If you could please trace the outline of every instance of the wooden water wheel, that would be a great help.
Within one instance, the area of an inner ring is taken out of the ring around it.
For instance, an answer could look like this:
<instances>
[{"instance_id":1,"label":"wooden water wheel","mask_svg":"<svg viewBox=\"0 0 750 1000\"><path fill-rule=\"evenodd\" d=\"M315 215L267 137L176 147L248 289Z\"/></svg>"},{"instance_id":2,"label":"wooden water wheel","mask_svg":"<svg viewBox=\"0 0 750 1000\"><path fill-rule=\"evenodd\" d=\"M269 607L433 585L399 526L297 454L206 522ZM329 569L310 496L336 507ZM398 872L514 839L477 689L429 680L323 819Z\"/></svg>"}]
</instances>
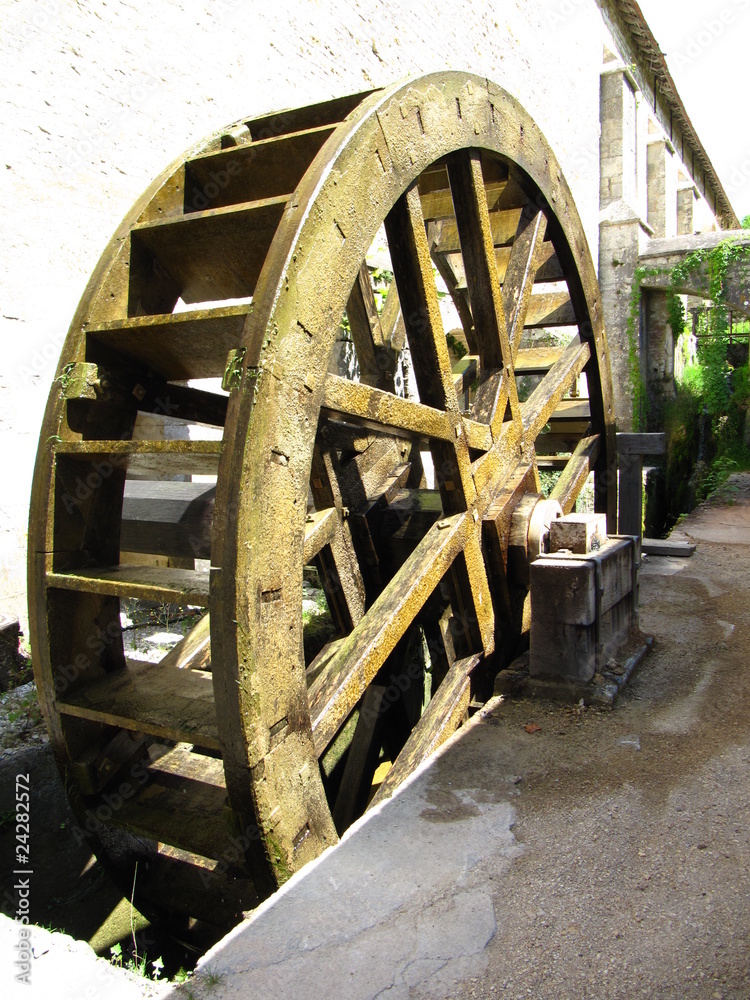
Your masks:
<instances>
[{"instance_id":1,"label":"wooden water wheel","mask_svg":"<svg viewBox=\"0 0 750 1000\"><path fill-rule=\"evenodd\" d=\"M325 849L371 803L385 797L488 696L494 674L523 644L527 623L525 560L541 543L540 470L558 471L552 498L569 511L592 470L596 505L615 525L614 429L610 379L597 281L580 221L555 157L534 122L511 96L482 78L448 72L363 95L238 123L191 150L151 186L117 231L90 280L69 332L47 409L36 468L29 535L32 642L37 684L54 748L81 826L104 861L145 908L181 912L225 926ZM125 656L121 614L132 599L209 611L158 664ZM305 580L320 580L322 614L308 624L302 602ZM454 308L455 330L446 331L446 301ZM448 344L468 350L458 362Z\"/></svg>"}]
</instances>

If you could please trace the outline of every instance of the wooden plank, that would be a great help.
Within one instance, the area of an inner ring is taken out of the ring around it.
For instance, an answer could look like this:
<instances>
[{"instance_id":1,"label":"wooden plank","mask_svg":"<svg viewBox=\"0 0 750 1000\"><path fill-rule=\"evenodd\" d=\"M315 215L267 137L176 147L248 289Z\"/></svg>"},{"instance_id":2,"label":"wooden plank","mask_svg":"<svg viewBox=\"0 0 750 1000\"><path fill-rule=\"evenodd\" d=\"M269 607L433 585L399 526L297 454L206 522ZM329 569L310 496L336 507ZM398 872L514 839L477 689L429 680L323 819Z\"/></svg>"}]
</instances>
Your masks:
<instances>
[{"instance_id":1,"label":"wooden plank","mask_svg":"<svg viewBox=\"0 0 750 1000\"><path fill-rule=\"evenodd\" d=\"M193 782L205 784L226 791L226 785L222 759L197 752L191 749L189 744L179 744L163 752L155 754L149 765L149 773L162 783L169 785L172 780L172 787L176 787L187 778ZM159 747L159 751L165 748Z\"/></svg>"},{"instance_id":2,"label":"wooden plank","mask_svg":"<svg viewBox=\"0 0 750 1000\"><path fill-rule=\"evenodd\" d=\"M166 272L185 303L251 296L287 202L287 198L273 198L257 202L206 211L134 227L131 231L131 242L140 265L131 268L131 279L129 313L134 315L143 295L163 279L156 271ZM153 259L158 262L159 270L154 268ZM146 312L165 311L148 308Z\"/></svg>"},{"instance_id":3,"label":"wooden plank","mask_svg":"<svg viewBox=\"0 0 750 1000\"><path fill-rule=\"evenodd\" d=\"M201 210L290 195L294 192L318 151L335 129L331 124L228 148L189 160L186 165L185 190L185 211Z\"/></svg>"},{"instance_id":4,"label":"wooden plank","mask_svg":"<svg viewBox=\"0 0 750 1000\"><path fill-rule=\"evenodd\" d=\"M359 271L348 299L346 311L360 369L360 377L362 382L384 390L394 391L394 379L396 359L393 353L385 343L367 265L363 264Z\"/></svg>"},{"instance_id":5,"label":"wooden plank","mask_svg":"<svg viewBox=\"0 0 750 1000\"><path fill-rule=\"evenodd\" d=\"M515 237L522 211L521 207L504 211L494 211L489 213L490 228L494 247L509 246ZM434 248L434 252L442 254L460 252L461 246L457 227L455 222L448 220L443 223L439 239Z\"/></svg>"},{"instance_id":6,"label":"wooden plank","mask_svg":"<svg viewBox=\"0 0 750 1000\"><path fill-rule=\"evenodd\" d=\"M154 863L139 868L135 882L135 905L150 906L198 919L222 928L222 932L241 921L245 911L252 910L261 900L251 880L240 876L237 871L228 870L227 860L212 860L168 846L161 846ZM234 843L227 857L241 866L241 852Z\"/></svg>"},{"instance_id":7,"label":"wooden plank","mask_svg":"<svg viewBox=\"0 0 750 1000\"><path fill-rule=\"evenodd\" d=\"M455 217L454 202L450 187L447 183L447 174L446 177L446 187L434 189L424 193L420 190L420 197L424 218L426 222L434 220L449 219ZM496 204L498 200L507 187L508 181L490 182L485 187L487 202L492 205Z\"/></svg>"},{"instance_id":8,"label":"wooden plank","mask_svg":"<svg viewBox=\"0 0 750 1000\"><path fill-rule=\"evenodd\" d=\"M379 788L371 803L371 807L390 797L397 787L412 774L423 761L440 747L459 726L467 714L470 700L470 675L483 658L479 654L454 662L427 706L419 722L412 732L393 766Z\"/></svg>"},{"instance_id":9,"label":"wooden plank","mask_svg":"<svg viewBox=\"0 0 750 1000\"><path fill-rule=\"evenodd\" d=\"M552 293L535 294L531 296L524 322L524 329L565 326L577 326L577 319L568 292L550 292Z\"/></svg>"},{"instance_id":10,"label":"wooden plank","mask_svg":"<svg viewBox=\"0 0 750 1000\"><path fill-rule=\"evenodd\" d=\"M557 500L560 504L564 514L570 513L574 508L578 497L589 475L593 471L599 452L601 443L599 434L582 439L577 446L570 460L566 462L563 473L550 494L550 499Z\"/></svg>"},{"instance_id":11,"label":"wooden plank","mask_svg":"<svg viewBox=\"0 0 750 1000\"><path fill-rule=\"evenodd\" d=\"M87 331L88 340L162 375L166 379L183 380L223 376L229 351L239 346L244 326L252 311L252 304L247 304L172 314L133 317L125 320L102 323Z\"/></svg>"},{"instance_id":12,"label":"wooden plank","mask_svg":"<svg viewBox=\"0 0 750 1000\"><path fill-rule=\"evenodd\" d=\"M379 747L374 741L381 712L386 688L378 685L370 685L363 698L353 738L349 748L343 774L333 810L333 817L337 830L341 834L351 823L356 816L363 793L368 790L362 787L368 776L374 772Z\"/></svg>"},{"instance_id":13,"label":"wooden plank","mask_svg":"<svg viewBox=\"0 0 750 1000\"><path fill-rule=\"evenodd\" d=\"M535 277L535 285L566 280L561 265L550 242L544 242L540 251L541 262ZM512 250L512 246L495 247L495 257L499 280L504 282ZM463 273L463 265L460 252L456 251L442 255L445 261L457 275ZM459 289L466 287L465 275L458 285Z\"/></svg>"},{"instance_id":14,"label":"wooden plank","mask_svg":"<svg viewBox=\"0 0 750 1000\"><path fill-rule=\"evenodd\" d=\"M641 549L644 554L652 556L688 558L693 555L696 548L696 544L670 539L658 539L643 537L641 545Z\"/></svg>"},{"instance_id":15,"label":"wooden plank","mask_svg":"<svg viewBox=\"0 0 750 1000\"><path fill-rule=\"evenodd\" d=\"M281 110L260 116L245 122L254 142L342 122L372 91L366 91L360 93L305 107Z\"/></svg>"},{"instance_id":16,"label":"wooden plank","mask_svg":"<svg viewBox=\"0 0 750 1000\"><path fill-rule=\"evenodd\" d=\"M468 514L458 514L434 524L376 600L360 623L344 640L332 658L310 688L309 699L315 745L318 756L324 751L396 645L465 544L472 522Z\"/></svg>"},{"instance_id":17,"label":"wooden plank","mask_svg":"<svg viewBox=\"0 0 750 1000\"><path fill-rule=\"evenodd\" d=\"M511 356L506 327L506 319L500 285L494 260L494 251L479 151L459 151L448 156L448 170L456 211L456 219L464 264L469 284L469 294L482 369L500 369L511 364ZM506 395L499 404L504 407Z\"/></svg>"},{"instance_id":18,"label":"wooden plank","mask_svg":"<svg viewBox=\"0 0 750 1000\"><path fill-rule=\"evenodd\" d=\"M517 234L511 249L502 292L509 340L514 360L518 352L533 293L536 272L542 261L547 220L539 208L528 206L522 215Z\"/></svg>"},{"instance_id":19,"label":"wooden plank","mask_svg":"<svg viewBox=\"0 0 750 1000\"><path fill-rule=\"evenodd\" d=\"M182 742L189 742L207 749L221 750L213 697L212 678L208 673L171 667L164 668L160 664L140 663L111 673L65 696L58 704L60 713Z\"/></svg>"},{"instance_id":20,"label":"wooden plank","mask_svg":"<svg viewBox=\"0 0 750 1000\"><path fill-rule=\"evenodd\" d=\"M170 774L167 784L161 781L159 771L148 768L148 782L130 797L124 798L119 808L111 810L111 825L157 842L164 843L217 861L228 853L231 846L230 835L224 823L224 804L226 800L226 788Z\"/></svg>"},{"instance_id":21,"label":"wooden plank","mask_svg":"<svg viewBox=\"0 0 750 1000\"><path fill-rule=\"evenodd\" d=\"M580 397L572 399L563 399L559 401L554 411L549 418L549 422L588 421L590 418L590 403L587 397Z\"/></svg>"},{"instance_id":22,"label":"wooden plank","mask_svg":"<svg viewBox=\"0 0 750 1000\"><path fill-rule=\"evenodd\" d=\"M203 559L211 558L211 531L216 487L210 484L153 480L126 480L124 492L120 540L120 551Z\"/></svg>"},{"instance_id":23,"label":"wooden plank","mask_svg":"<svg viewBox=\"0 0 750 1000\"><path fill-rule=\"evenodd\" d=\"M332 507L319 511L310 512L306 517L303 562L309 564L324 546L332 543L339 521L337 510Z\"/></svg>"},{"instance_id":24,"label":"wooden plank","mask_svg":"<svg viewBox=\"0 0 750 1000\"><path fill-rule=\"evenodd\" d=\"M416 187L411 187L396 203L386 218L385 226L389 249L407 334L412 350L412 361L421 399L424 404L442 410L458 410L448 352L418 191Z\"/></svg>"},{"instance_id":25,"label":"wooden plank","mask_svg":"<svg viewBox=\"0 0 750 1000\"><path fill-rule=\"evenodd\" d=\"M666 435L662 433L638 433L618 432L616 436L617 451L618 455L663 455L666 451Z\"/></svg>"},{"instance_id":26,"label":"wooden plank","mask_svg":"<svg viewBox=\"0 0 750 1000\"><path fill-rule=\"evenodd\" d=\"M74 573L47 572L47 587L61 589L178 604L208 606L209 586L209 573L205 570L192 570L127 564L118 566L77 569Z\"/></svg>"},{"instance_id":27,"label":"wooden plank","mask_svg":"<svg viewBox=\"0 0 750 1000\"><path fill-rule=\"evenodd\" d=\"M204 669L209 667L211 658L210 633L210 617L207 612L194 627L160 660L160 667L176 667L180 669Z\"/></svg>"},{"instance_id":28,"label":"wooden plank","mask_svg":"<svg viewBox=\"0 0 750 1000\"><path fill-rule=\"evenodd\" d=\"M643 501L643 458L641 454L620 453L618 459L618 534L642 536Z\"/></svg>"},{"instance_id":29,"label":"wooden plank","mask_svg":"<svg viewBox=\"0 0 750 1000\"><path fill-rule=\"evenodd\" d=\"M404 436L422 438L436 438L448 441L454 440L455 432L451 419L443 410L396 396L390 393L337 376L329 375L325 382L322 406L331 415L344 415L349 419L355 419L364 427L385 427L402 431Z\"/></svg>"},{"instance_id":30,"label":"wooden plank","mask_svg":"<svg viewBox=\"0 0 750 1000\"><path fill-rule=\"evenodd\" d=\"M559 359L562 353L562 348L541 347L543 348L529 348L521 349L517 352L514 369L516 375L527 375L546 374Z\"/></svg>"},{"instance_id":31,"label":"wooden plank","mask_svg":"<svg viewBox=\"0 0 750 1000\"><path fill-rule=\"evenodd\" d=\"M189 474L216 475L223 442L216 440L199 440L171 439L167 440L93 440L62 442L55 446L55 453L84 461L96 461L102 465L108 464L119 469L125 469L133 475L150 474L178 475Z\"/></svg>"},{"instance_id":32,"label":"wooden plank","mask_svg":"<svg viewBox=\"0 0 750 1000\"><path fill-rule=\"evenodd\" d=\"M88 387L83 398L94 398L105 403L110 407L119 407L121 412L130 414L133 410L192 423L200 423L222 428L226 419L228 395L220 391L212 392L168 381L162 376L153 377L110 348L92 339L87 342L87 351L97 366L96 387ZM92 409L86 414L86 424L93 432L85 437L98 437L103 430L96 420L99 412Z\"/></svg>"},{"instance_id":33,"label":"wooden plank","mask_svg":"<svg viewBox=\"0 0 750 1000\"><path fill-rule=\"evenodd\" d=\"M558 408L565 393L569 391L575 379L584 368L591 355L590 346L585 342L581 342L575 339L565 349L559 359L521 407L524 432L524 438L528 441L534 441L542 429Z\"/></svg>"}]
</instances>

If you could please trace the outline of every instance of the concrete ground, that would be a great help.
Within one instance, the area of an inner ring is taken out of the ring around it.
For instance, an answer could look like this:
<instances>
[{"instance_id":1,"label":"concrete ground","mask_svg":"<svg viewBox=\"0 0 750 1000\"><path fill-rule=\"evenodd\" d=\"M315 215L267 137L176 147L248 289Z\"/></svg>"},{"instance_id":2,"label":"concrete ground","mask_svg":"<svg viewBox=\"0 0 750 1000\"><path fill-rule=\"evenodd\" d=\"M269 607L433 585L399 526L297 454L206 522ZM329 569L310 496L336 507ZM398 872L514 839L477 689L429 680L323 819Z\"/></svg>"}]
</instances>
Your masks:
<instances>
[{"instance_id":1,"label":"concrete ground","mask_svg":"<svg viewBox=\"0 0 750 1000\"><path fill-rule=\"evenodd\" d=\"M188 984L166 988L166 995L187 1000L363 998L596 998L658 998L748 1000L750 996L750 582L750 475L731 480L721 498L697 510L680 525L680 534L699 543L692 559L646 558L641 579L641 625L655 640L653 649L611 711L524 700L491 702L406 788L349 832L340 845L304 871L206 955ZM56 997L115 995L88 961L70 981L52 950L33 963L39 974L18 996L46 997L56 974ZM129 995L136 1000L149 988L131 982Z\"/></svg>"}]
</instances>

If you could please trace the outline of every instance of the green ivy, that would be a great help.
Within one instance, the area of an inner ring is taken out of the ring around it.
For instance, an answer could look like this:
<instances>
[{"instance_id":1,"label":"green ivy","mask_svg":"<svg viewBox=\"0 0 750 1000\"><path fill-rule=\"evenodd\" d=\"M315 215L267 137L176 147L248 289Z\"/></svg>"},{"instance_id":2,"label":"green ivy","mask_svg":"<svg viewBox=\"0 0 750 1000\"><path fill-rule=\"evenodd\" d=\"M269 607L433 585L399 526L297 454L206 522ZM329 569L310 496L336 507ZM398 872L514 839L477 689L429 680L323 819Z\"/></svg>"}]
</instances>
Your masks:
<instances>
[{"instance_id":1,"label":"green ivy","mask_svg":"<svg viewBox=\"0 0 750 1000\"><path fill-rule=\"evenodd\" d=\"M699 337L697 355L700 371L687 374L696 390L699 384L706 407L714 417L726 412L731 395L730 378L732 370L727 358L729 321L726 299L726 277L731 265L750 258L750 247L730 238L709 249L696 250L670 270L639 267L634 273L627 324L629 374L633 404L633 428L637 431L643 429L648 410L647 390L640 370L639 327L642 282L646 277L668 276L667 297L668 321L676 340L685 329L686 315L679 289L702 284L700 277L696 283L696 272L705 272L706 296L713 304L699 316ZM743 222L743 227L750 228L750 215Z\"/></svg>"},{"instance_id":2,"label":"green ivy","mask_svg":"<svg viewBox=\"0 0 750 1000\"><path fill-rule=\"evenodd\" d=\"M639 338L641 291L641 284L644 279L654 273L654 269L647 269L643 267L638 267L635 272L631 288L630 303L626 327L628 346L628 368L632 402L632 422L633 430L637 432L643 429L647 415L648 405L648 399L647 388L641 372Z\"/></svg>"}]
</instances>

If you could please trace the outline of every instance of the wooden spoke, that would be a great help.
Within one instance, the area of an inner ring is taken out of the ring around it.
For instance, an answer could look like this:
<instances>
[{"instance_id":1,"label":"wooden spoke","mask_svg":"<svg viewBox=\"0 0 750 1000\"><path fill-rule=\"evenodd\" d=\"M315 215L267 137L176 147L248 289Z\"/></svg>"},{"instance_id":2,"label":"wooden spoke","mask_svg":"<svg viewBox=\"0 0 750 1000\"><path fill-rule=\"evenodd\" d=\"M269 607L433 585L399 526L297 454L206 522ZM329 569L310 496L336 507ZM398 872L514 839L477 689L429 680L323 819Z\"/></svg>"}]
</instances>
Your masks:
<instances>
[{"instance_id":1,"label":"wooden spoke","mask_svg":"<svg viewBox=\"0 0 750 1000\"><path fill-rule=\"evenodd\" d=\"M514 364L517 357L537 271L542 261L543 251L543 242L547 224L544 214L538 208L530 207L529 211L524 212L519 223L519 229L511 249L503 286L503 299L509 340Z\"/></svg>"},{"instance_id":2,"label":"wooden spoke","mask_svg":"<svg viewBox=\"0 0 750 1000\"><path fill-rule=\"evenodd\" d=\"M565 515L574 510L577 499L590 473L594 471L601 445L601 440L599 434L581 439L558 481L550 494L550 498L559 502Z\"/></svg>"},{"instance_id":3,"label":"wooden spoke","mask_svg":"<svg viewBox=\"0 0 750 1000\"><path fill-rule=\"evenodd\" d=\"M380 786L370 805L372 807L392 795L396 788L431 754L436 750L454 733L468 713L470 694L470 675L482 658L476 655L454 662L390 771Z\"/></svg>"},{"instance_id":4,"label":"wooden spoke","mask_svg":"<svg viewBox=\"0 0 750 1000\"><path fill-rule=\"evenodd\" d=\"M180 669L210 669L211 650L210 645L210 614L206 613L184 638L173 647L160 661L160 667L165 668L174 666Z\"/></svg>"},{"instance_id":5,"label":"wooden spoke","mask_svg":"<svg viewBox=\"0 0 750 1000\"><path fill-rule=\"evenodd\" d=\"M417 436L425 439L434 438L449 441L454 440L455 434L450 416L443 410L402 398L338 376L330 376L325 383L323 405L330 415L340 414L357 419L361 427L387 427L406 436Z\"/></svg>"},{"instance_id":6,"label":"wooden spoke","mask_svg":"<svg viewBox=\"0 0 750 1000\"><path fill-rule=\"evenodd\" d=\"M525 440L531 441L535 439L553 414L563 396L569 389L588 361L591 353L589 344L575 339L568 346L530 397L522 406L522 416Z\"/></svg>"},{"instance_id":7,"label":"wooden spoke","mask_svg":"<svg viewBox=\"0 0 750 1000\"><path fill-rule=\"evenodd\" d=\"M494 431L503 421L506 401L510 401L511 417L518 418L518 401L515 381L512 375L512 355L508 337L503 300L497 272L492 234L483 179L481 159L477 151L454 153L448 159L448 168L463 259L465 266L481 368L486 372L486 381L480 379L476 415L492 425Z\"/></svg>"},{"instance_id":8,"label":"wooden spoke","mask_svg":"<svg viewBox=\"0 0 750 1000\"><path fill-rule=\"evenodd\" d=\"M312 686L309 693L314 742L319 755L326 748L417 614L465 544L469 529L470 520L467 515L456 515L433 526L383 591L358 627L347 637Z\"/></svg>"},{"instance_id":9,"label":"wooden spoke","mask_svg":"<svg viewBox=\"0 0 750 1000\"><path fill-rule=\"evenodd\" d=\"M435 283L418 190L415 184L400 198L385 220L389 248L408 338L421 345L421 349L412 356L420 398L424 404L449 411L457 411L458 407Z\"/></svg>"},{"instance_id":10,"label":"wooden spoke","mask_svg":"<svg viewBox=\"0 0 750 1000\"><path fill-rule=\"evenodd\" d=\"M367 266L363 265L360 269L347 303L347 313L360 367L361 378L366 383L392 392L394 388L395 357L386 342L378 314Z\"/></svg>"},{"instance_id":11,"label":"wooden spoke","mask_svg":"<svg viewBox=\"0 0 750 1000\"><path fill-rule=\"evenodd\" d=\"M307 515L305 534L303 557L305 564L311 563L314 558L324 546L331 544L335 536L338 523L338 514L334 506L319 511L313 512Z\"/></svg>"},{"instance_id":12,"label":"wooden spoke","mask_svg":"<svg viewBox=\"0 0 750 1000\"><path fill-rule=\"evenodd\" d=\"M497 276L480 156L476 150L451 154L448 160L448 168L459 236L477 337L481 366L486 369L499 369L511 363L500 286Z\"/></svg>"},{"instance_id":13,"label":"wooden spoke","mask_svg":"<svg viewBox=\"0 0 750 1000\"><path fill-rule=\"evenodd\" d=\"M384 706L385 687L373 684L368 687L362 700L355 731L348 753L344 772L333 812L334 821L339 832L343 832L361 810L362 791L367 791L366 777L371 776L375 769L379 747L376 741L377 728Z\"/></svg>"}]
</instances>

